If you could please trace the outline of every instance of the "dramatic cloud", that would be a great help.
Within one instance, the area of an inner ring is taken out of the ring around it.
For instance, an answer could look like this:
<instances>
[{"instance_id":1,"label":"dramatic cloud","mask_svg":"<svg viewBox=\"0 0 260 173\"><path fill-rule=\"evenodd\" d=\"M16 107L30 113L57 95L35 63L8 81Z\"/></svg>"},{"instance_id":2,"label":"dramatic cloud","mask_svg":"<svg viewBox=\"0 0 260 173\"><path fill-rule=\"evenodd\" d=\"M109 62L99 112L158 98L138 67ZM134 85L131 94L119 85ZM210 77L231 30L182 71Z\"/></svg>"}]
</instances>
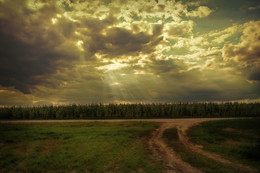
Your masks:
<instances>
[{"instance_id":1,"label":"dramatic cloud","mask_svg":"<svg viewBox=\"0 0 260 173\"><path fill-rule=\"evenodd\" d=\"M76 0L59 0L55 1L43 0L0 0L0 105L21 105L114 102L160 102L203 101L254 100L260 99L260 68L259 53L260 41L259 2L255 0L246 2L241 0L224 3L216 0L209 1L167 0L151 0L147 1L139 0L92 1Z\"/></svg>"},{"instance_id":2,"label":"dramatic cloud","mask_svg":"<svg viewBox=\"0 0 260 173\"><path fill-rule=\"evenodd\" d=\"M56 62L60 59L65 59L69 60L75 57L70 57L70 54L66 55L56 51L55 48L62 44L66 38L61 33L57 31L58 29L51 25L51 16L57 13L56 9L50 5L46 6L42 5L38 6L36 5L27 7L25 2L21 1L9 1L1 4L0 9L0 40L1 68L0 83L4 86L13 86L24 93L30 93L30 88L33 86L43 82L44 75L55 72L57 66ZM38 9L41 11L31 11ZM32 4L28 1L28 5Z\"/></svg>"},{"instance_id":3,"label":"dramatic cloud","mask_svg":"<svg viewBox=\"0 0 260 173\"><path fill-rule=\"evenodd\" d=\"M245 68L245 72L249 73L248 79L251 80L259 81L260 79L260 26L260 21L250 21L252 22L245 23L244 26L243 34L240 39L240 41L236 44L228 44L224 46L223 51L223 57L230 61L232 60L238 62L241 67L241 68Z\"/></svg>"},{"instance_id":4,"label":"dramatic cloud","mask_svg":"<svg viewBox=\"0 0 260 173\"><path fill-rule=\"evenodd\" d=\"M193 17L200 17L200 18L208 16L209 14L213 12L214 11L209 8L205 6L201 6L196 9L192 11L186 13L186 16Z\"/></svg>"}]
</instances>

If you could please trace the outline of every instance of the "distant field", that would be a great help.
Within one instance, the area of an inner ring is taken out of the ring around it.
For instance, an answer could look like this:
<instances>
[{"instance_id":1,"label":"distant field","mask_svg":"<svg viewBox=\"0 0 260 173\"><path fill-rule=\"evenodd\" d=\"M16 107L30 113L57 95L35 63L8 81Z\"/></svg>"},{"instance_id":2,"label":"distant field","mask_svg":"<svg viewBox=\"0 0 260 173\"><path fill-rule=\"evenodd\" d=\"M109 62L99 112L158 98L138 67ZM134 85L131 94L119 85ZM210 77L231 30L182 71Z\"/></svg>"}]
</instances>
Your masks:
<instances>
[{"instance_id":1,"label":"distant field","mask_svg":"<svg viewBox=\"0 0 260 173\"><path fill-rule=\"evenodd\" d=\"M147 141L152 131L158 126L150 122L91 122L89 123L70 123L20 124L0 124L0 172L160 172L165 168L152 157L152 153L148 150Z\"/></svg>"},{"instance_id":2,"label":"distant field","mask_svg":"<svg viewBox=\"0 0 260 173\"><path fill-rule=\"evenodd\" d=\"M260 121L259 117L254 119L247 119L225 120L215 121L209 122L205 122L188 130L188 135L191 141L197 145L202 146L204 150L206 150L220 154L223 157L235 162L240 163L251 166L257 168L260 172Z\"/></svg>"},{"instance_id":3,"label":"distant field","mask_svg":"<svg viewBox=\"0 0 260 173\"><path fill-rule=\"evenodd\" d=\"M141 104L143 103L135 104L94 104L78 105L74 104L72 105L50 106L22 107L17 106L13 107L0 107L0 119L4 120L33 119L137 119L141 118L145 119L152 118L191 118L198 117L196 118L205 117L260 117L260 103L238 103L224 102L222 103L181 103L147 104Z\"/></svg>"}]
</instances>

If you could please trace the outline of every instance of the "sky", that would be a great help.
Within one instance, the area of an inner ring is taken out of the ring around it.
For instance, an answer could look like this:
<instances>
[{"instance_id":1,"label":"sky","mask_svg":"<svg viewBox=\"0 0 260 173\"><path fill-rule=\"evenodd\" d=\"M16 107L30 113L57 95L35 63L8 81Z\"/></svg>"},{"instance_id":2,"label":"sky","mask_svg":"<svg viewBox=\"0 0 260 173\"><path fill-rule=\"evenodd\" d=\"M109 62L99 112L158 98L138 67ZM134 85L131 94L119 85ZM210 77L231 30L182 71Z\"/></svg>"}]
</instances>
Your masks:
<instances>
[{"instance_id":1,"label":"sky","mask_svg":"<svg viewBox=\"0 0 260 173\"><path fill-rule=\"evenodd\" d=\"M260 0L200 0L196 1L184 0L58 0L0 0L0 105L44 105L106 103L147 103L182 102L235 101L260 101Z\"/></svg>"}]
</instances>

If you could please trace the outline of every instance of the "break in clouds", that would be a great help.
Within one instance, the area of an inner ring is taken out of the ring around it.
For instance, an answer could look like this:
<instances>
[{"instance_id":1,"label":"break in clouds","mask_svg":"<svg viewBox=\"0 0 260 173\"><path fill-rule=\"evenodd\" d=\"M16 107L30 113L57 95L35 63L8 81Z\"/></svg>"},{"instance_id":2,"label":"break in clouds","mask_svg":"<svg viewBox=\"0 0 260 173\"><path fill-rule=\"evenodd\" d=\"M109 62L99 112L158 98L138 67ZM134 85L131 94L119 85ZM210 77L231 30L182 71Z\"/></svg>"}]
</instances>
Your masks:
<instances>
[{"instance_id":1,"label":"break in clouds","mask_svg":"<svg viewBox=\"0 0 260 173\"><path fill-rule=\"evenodd\" d=\"M256 0L247 1L239 0L226 1L210 0L206 1L172 0L126 0L101 0L97 1L69 0L50 1L42 0L0 0L0 105L28 105L82 103L104 103L113 102L117 103L140 102L181 102L204 101L235 101L260 100L260 21L260 3Z\"/></svg>"}]
</instances>

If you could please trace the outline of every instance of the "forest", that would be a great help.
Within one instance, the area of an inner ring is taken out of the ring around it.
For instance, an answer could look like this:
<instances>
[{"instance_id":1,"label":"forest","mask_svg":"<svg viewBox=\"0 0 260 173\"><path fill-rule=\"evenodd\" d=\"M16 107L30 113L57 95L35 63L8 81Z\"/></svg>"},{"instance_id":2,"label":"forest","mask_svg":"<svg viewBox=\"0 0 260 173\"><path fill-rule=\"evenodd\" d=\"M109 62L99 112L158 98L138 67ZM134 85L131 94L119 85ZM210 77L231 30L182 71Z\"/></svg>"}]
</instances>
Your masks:
<instances>
[{"instance_id":1,"label":"forest","mask_svg":"<svg viewBox=\"0 0 260 173\"><path fill-rule=\"evenodd\" d=\"M260 117L260 103L237 103L227 102L225 103L181 103L145 104L141 103L137 104L94 104L78 105L74 104L70 105L48 106L37 106L33 107L27 106L28 107L16 106L6 106L0 107L0 119L4 120L27 119L115 119L154 118L181 118L204 117Z\"/></svg>"}]
</instances>

